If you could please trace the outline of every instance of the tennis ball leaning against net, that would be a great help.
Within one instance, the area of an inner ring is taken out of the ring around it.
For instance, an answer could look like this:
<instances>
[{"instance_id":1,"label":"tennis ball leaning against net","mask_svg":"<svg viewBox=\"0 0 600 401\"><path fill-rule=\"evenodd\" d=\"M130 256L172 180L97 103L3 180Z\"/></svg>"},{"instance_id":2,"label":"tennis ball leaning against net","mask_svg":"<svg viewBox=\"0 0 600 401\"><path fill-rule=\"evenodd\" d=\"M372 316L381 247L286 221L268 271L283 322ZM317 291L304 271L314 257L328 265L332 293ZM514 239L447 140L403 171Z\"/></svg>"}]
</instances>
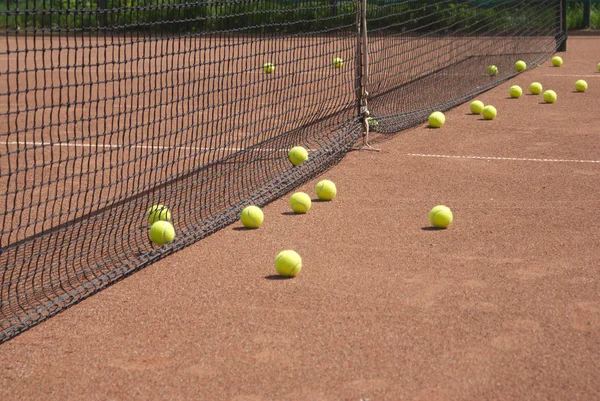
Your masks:
<instances>
[{"instance_id":1,"label":"tennis ball leaning against net","mask_svg":"<svg viewBox=\"0 0 600 401\"><path fill-rule=\"evenodd\" d=\"M482 111L485 106L484 103L478 100L474 100L476 101L471 102L470 107L470 112L473 114L480 115Z\"/></svg>"},{"instance_id":2,"label":"tennis ball leaning against net","mask_svg":"<svg viewBox=\"0 0 600 401\"><path fill-rule=\"evenodd\" d=\"M429 215L429 219L431 223L434 227L439 228L445 229L452 223L453 219L453 215L451 209L444 205L437 205L431 210Z\"/></svg>"},{"instance_id":3,"label":"tennis ball leaning against net","mask_svg":"<svg viewBox=\"0 0 600 401\"><path fill-rule=\"evenodd\" d=\"M557 99L557 95L555 91L551 90L548 90L544 92L543 98L546 103L555 103Z\"/></svg>"},{"instance_id":4,"label":"tennis ball leaning against net","mask_svg":"<svg viewBox=\"0 0 600 401\"><path fill-rule=\"evenodd\" d=\"M304 162L308 159L308 154L307 150L303 147L299 146L294 146L288 153L288 155L289 159L294 166L298 166Z\"/></svg>"},{"instance_id":5,"label":"tennis ball leaning against net","mask_svg":"<svg viewBox=\"0 0 600 401\"><path fill-rule=\"evenodd\" d=\"M493 76L499 75L498 74L499 70L498 69L495 65L491 65L487 67L486 71L488 75Z\"/></svg>"},{"instance_id":6,"label":"tennis ball leaning against net","mask_svg":"<svg viewBox=\"0 0 600 401\"><path fill-rule=\"evenodd\" d=\"M274 64L268 62L263 65L263 69L264 73L269 74L273 73L275 69L275 68Z\"/></svg>"},{"instance_id":7,"label":"tennis ball leaning against net","mask_svg":"<svg viewBox=\"0 0 600 401\"><path fill-rule=\"evenodd\" d=\"M169 208L163 205L154 205L147 210L146 215L148 224L151 225L158 221L170 221L171 215Z\"/></svg>"},{"instance_id":8,"label":"tennis ball leaning against net","mask_svg":"<svg viewBox=\"0 0 600 401\"><path fill-rule=\"evenodd\" d=\"M317 197L321 200L330 201L337 195L337 191L336 185L332 181L328 180L322 180L317 183L315 189L315 193L316 191Z\"/></svg>"},{"instance_id":9,"label":"tennis ball leaning against net","mask_svg":"<svg viewBox=\"0 0 600 401\"><path fill-rule=\"evenodd\" d=\"M262 224L264 220L264 215L261 209L257 206L251 205L244 208L240 216L240 220L244 227L254 229L259 228Z\"/></svg>"},{"instance_id":10,"label":"tennis ball leaning against net","mask_svg":"<svg viewBox=\"0 0 600 401\"><path fill-rule=\"evenodd\" d=\"M527 65L524 60L520 60L515 63L515 69L518 73L519 72L526 70L527 66Z\"/></svg>"},{"instance_id":11,"label":"tennis ball leaning against net","mask_svg":"<svg viewBox=\"0 0 600 401\"><path fill-rule=\"evenodd\" d=\"M277 255L275 259L275 268L279 275L286 277L295 277L301 271L302 267L302 260L299 254L292 250L284 250Z\"/></svg>"},{"instance_id":12,"label":"tennis ball leaning against net","mask_svg":"<svg viewBox=\"0 0 600 401\"><path fill-rule=\"evenodd\" d=\"M175 237L175 230L173 226L170 222L164 221L157 221L150 227L149 232L149 237L152 242L157 245L160 246L164 245L173 241Z\"/></svg>"},{"instance_id":13,"label":"tennis ball leaning against net","mask_svg":"<svg viewBox=\"0 0 600 401\"><path fill-rule=\"evenodd\" d=\"M519 98L521 97L523 92L521 87L517 85L514 85L510 87L509 92L511 98Z\"/></svg>"},{"instance_id":14,"label":"tennis ball leaning against net","mask_svg":"<svg viewBox=\"0 0 600 401\"><path fill-rule=\"evenodd\" d=\"M584 80L578 80L577 82L576 80L575 87L576 91L580 92L584 92L588 89L588 85L586 81Z\"/></svg>"},{"instance_id":15,"label":"tennis ball leaning against net","mask_svg":"<svg viewBox=\"0 0 600 401\"><path fill-rule=\"evenodd\" d=\"M531 94L537 95L541 94L543 90L543 86L538 82L535 82L531 84L529 88Z\"/></svg>"},{"instance_id":16,"label":"tennis ball leaning against net","mask_svg":"<svg viewBox=\"0 0 600 401\"><path fill-rule=\"evenodd\" d=\"M487 106L486 105L482 111L482 117L487 120L493 120L497 115L497 111L495 107L490 105Z\"/></svg>"},{"instance_id":17,"label":"tennis ball leaning against net","mask_svg":"<svg viewBox=\"0 0 600 401\"><path fill-rule=\"evenodd\" d=\"M373 131L374 132L378 130L379 126L379 124L377 120L372 117L367 117L366 120L367 123L369 128L369 131Z\"/></svg>"},{"instance_id":18,"label":"tennis ball leaning against net","mask_svg":"<svg viewBox=\"0 0 600 401\"><path fill-rule=\"evenodd\" d=\"M336 68L342 68L344 63L343 59L338 57L337 57L333 59L333 66Z\"/></svg>"},{"instance_id":19,"label":"tennis ball leaning against net","mask_svg":"<svg viewBox=\"0 0 600 401\"><path fill-rule=\"evenodd\" d=\"M435 128L439 128L443 126L446 120L445 116L442 112L436 111L431 114L428 119L429 125L430 127Z\"/></svg>"},{"instance_id":20,"label":"tennis ball leaning against net","mask_svg":"<svg viewBox=\"0 0 600 401\"><path fill-rule=\"evenodd\" d=\"M556 67L559 67L563 65L563 60L560 56L556 56L552 58L552 65Z\"/></svg>"},{"instance_id":21,"label":"tennis ball leaning against net","mask_svg":"<svg viewBox=\"0 0 600 401\"><path fill-rule=\"evenodd\" d=\"M293 194L290 198L290 207L294 213L301 214L307 213L311 207L311 200L310 196L303 192L298 192Z\"/></svg>"}]
</instances>

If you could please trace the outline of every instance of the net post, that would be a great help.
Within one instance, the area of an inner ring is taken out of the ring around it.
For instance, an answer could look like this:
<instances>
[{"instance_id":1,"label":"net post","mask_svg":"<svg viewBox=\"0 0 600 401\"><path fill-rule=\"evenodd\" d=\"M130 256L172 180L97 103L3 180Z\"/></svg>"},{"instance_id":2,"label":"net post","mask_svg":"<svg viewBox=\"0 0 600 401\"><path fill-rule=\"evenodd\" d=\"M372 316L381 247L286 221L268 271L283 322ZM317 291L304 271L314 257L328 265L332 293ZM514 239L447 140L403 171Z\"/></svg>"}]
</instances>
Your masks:
<instances>
[{"instance_id":1,"label":"net post","mask_svg":"<svg viewBox=\"0 0 600 401\"><path fill-rule=\"evenodd\" d=\"M557 34L556 39L558 43L557 52L565 52L567 49L567 0L560 0L560 6L559 13L557 16L557 26L558 30Z\"/></svg>"},{"instance_id":2,"label":"net post","mask_svg":"<svg viewBox=\"0 0 600 401\"><path fill-rule=\"evenodd\" d=\"M379 149L373 148L369 143L369 123L368 118L370 114L368 107L368 93L367 88L369 80L369 69L367 25L367 0L356 0L357 2L357 54L356 58L357 76L357 104L359 113L363 128L363 144L360 149L367 150L379 151Z\"/></svg>"},{"instance_id":3,"label":"net post","mask_svg":"<svg viewBox=\"0 0 600 401\"><path fill-rule=\"evenodd\" d=\"M363 85L362 55L363 48L362 45L362 0L356 0L356 44L355 67L355 84L356 98L357 112L360 117L361 114L361 104Z\"/></svg>"}]
</instances>

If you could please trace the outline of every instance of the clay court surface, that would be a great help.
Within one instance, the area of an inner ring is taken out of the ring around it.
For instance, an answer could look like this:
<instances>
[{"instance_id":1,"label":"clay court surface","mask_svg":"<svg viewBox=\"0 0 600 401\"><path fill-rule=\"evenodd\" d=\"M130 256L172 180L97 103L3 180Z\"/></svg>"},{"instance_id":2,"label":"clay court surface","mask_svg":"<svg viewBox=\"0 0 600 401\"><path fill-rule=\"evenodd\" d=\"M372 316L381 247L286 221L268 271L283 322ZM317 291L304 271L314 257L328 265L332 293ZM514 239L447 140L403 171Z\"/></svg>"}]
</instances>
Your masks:
<instances>
[{"instance_id":1,"label":"clay court surface","mask_svg":"<svg viewBox=\"0 0 600 401\"><path fill-rule=\"evenodd\" d=\"M600 100L599 37L571 37L561 69L547 63L477 97L498 108L498 118L490 122L468 114L467 104L446 112L447 123L440 131L420 126L376 142L382 152L353 151L334 168L300 188L313 196L316 181L326 177L336 182L339 196L331 203L314 202L308 215L288 215L287 196L265 207L265 225L259 230L245 231L237 223L150 266L0 346L0 400L60 399L77 400L163 399L168 400L591 400L600 399L600 170L600 133L597 122ZM304 268L297 278L283 281L274 276L273 259L281 249L295 249L303 256ZM508 88L515 83L526 89L534 80L559 93L556 105L541 104L541 96L525 95L519 100L508 99ZM428 209L441 202L453 208L455 221L449 230L428 230ZM585 93L574 93L574 81L585 78L591 88Z\"/></svg>"}]
</instances>

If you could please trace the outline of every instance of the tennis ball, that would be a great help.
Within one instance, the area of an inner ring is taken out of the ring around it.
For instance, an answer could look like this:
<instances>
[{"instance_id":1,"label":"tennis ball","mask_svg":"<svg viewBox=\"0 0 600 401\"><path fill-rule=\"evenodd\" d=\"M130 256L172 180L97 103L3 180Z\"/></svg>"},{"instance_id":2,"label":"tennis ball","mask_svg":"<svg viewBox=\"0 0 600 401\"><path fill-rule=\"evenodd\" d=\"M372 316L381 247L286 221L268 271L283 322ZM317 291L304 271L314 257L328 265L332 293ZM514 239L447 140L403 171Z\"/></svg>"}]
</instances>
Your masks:
<instances>
[{"instance_id":1,"label":"tennis ball","mask_svg":"<svg viewBox=\"0 0 600 401\"><path fill-rule=\"evenodd\" d=\"M369 128L369 130L374 132L377 131L379 124L377 120L372 117L367 117L366 121L367 121Z\"/></svg>"},{"instance_id":2,"label":"tennis ball","mask_svg":"<svg viewBox=\"0 0 600 401\"><path fill-rule=\"evenodd\" d=\"M497 115L497 111L495 107L490 105L487 106L486 105L482 111L482 115L484 119L489 120L493 120Z\"/></svg>"},{"instance_id":3,"label":"tennis ball","mask_svg":"<svg viewBox=\"0 0 600 401\"><path fill-rule=\"evenodd\" d=\"M562 66L563 62L562 58L558 56L556 56L552 58L552 65L556 67L558 67Z\"/></svg>"},{"instance_id":4,"label":"tennis ball","mask_svg":"<svg viewBox=\"0 0 600 401\"><path fill-rule=\"evenodd\" d=\"M243 210L240 217L240 220L244 227L249 228L259 228L262 224L264 220L264 215L262 211L259 207L253 205L245 207Z\"/></svg>"},{"instance_id":5,"label":"tennis ball","mask_svg":"<svg viewBox=\"0 0 600 401\"><path fill-rule=\"evenodd\" d=\"M296 146L291 149L288 154L289 159L294 166L298 166L304 162L308 159L308 154L307 150L303 147L299 146Z\"/></svg>"},{"instance_id":6,"label":"tennis ball","mask_svg":"<svg viewBox=\"0 0 600 401\"><path fill-rule=\"evenodd\" d=\"M297 192L292 195L290 199L290 206L293 212L300 214L303 214L309 211L311 207L311 200L310 196L303 192Z\"/></svg>"},{"instance_id":7,"label":"tennis ball","mask_svg":"<svg viewBox=\"0 0 600 401\"><path fill-rule=\"evenodd\" d=\"M514 98L519 98L521 97L523 92L521 87L517 86L518 85L513 85L512 87L511 85L509 92L511 97Z\"/></svg>"},{"instance_id":8,"label":"tennis ball","mask_svg":"<svg viewBox=\"0 0 600 401\"><path fill-rule=\"evenodd\" d=\"M495 65L491 65L487 67L486 71L488 75L493 76L499 75L498 74L499 70L498 69Z\"/></svg>"},{"instance_id":9,"label":"tennis ball","mask_svg":"<svg viewBox=\"0 0 600 401\"><path fill-rule=\"evenodd\" d=\"M169 208L163 205L154 205L147 210L146 216L149 226L158 221L169 221L171 218L171 214Z\"/></svg>"},{"instance_id":10,"label":"tennis ball","mask_svg":"<svg viewBox=\"0 0 600 401\"><path fill-rule=\"evenodd\" d=\"M522 60L520 60L516 62L515 66L515 70L518 72L520 72L526 70L527 66L526 62Z\"/></svg>"},{"instance_id":11,"label":"tennis ball","mask_svg":"<svg viewBox=\"0 0 600 401\"><path fill-rule=\"evenodd\" d=\"M542 93L543 89L542 85L539 82L535 82L530 85L530 92L535 95L538 95Z\"/></svg>"},{"instance_id":12,"label":"tennis ball","mask_svg":"<svg viewBox=\"0 0 600 401\"><path fill-rule=\"evenodd\" d=\"M272 63L268 62L263 65L263 69L266 74L270 74L274 72L275 68L275 67Z\"/></svg>"},{"instance_id":13,"label":"tennis ball","mask_svg":"<svg viewBox=\"0 0 600 401\"><path fill-rule=\"evenodd\" d=\"M474 100L470 105L470 112L473 114L477 114L477 115L481 114L482 111L485 106L484 107L484 103L478 100Z\"/></svg>"},{"instance_id":14,"label":"tennis ball","mask_svg":"<svg viewBox=\"0 0 600 401\"><path fill-rule=\"evenodd\" d=\"M292 250L284 250L277 255L275 259L275 268L278 273L282 276L287 277L295 277L299 273L302 268L302 260L299 254Z\"/></svg>"},{"instance_id":15,"label":"tennis ball","mask_svg":"<svg viewBox=\"0 0 600 401\"><path fill-rule=\"evenodd\" d=\"M600 73L600 63L598 63L597 68Z\"/></svg>"},{"instance_id":16,"label":"tennis ball","mask_svg":"<svg viewBox=\"0 0 600 401\"><path fill-rule=\"evenodd\" d=\"M337 57L333 59L333 64L335 68L340 68L342 67L344 62L342 58Z\"/></svg>"},{"instance_id":17,"label":"tennis ball","mask_svg":"<svg viewBox=\"0 0 600 401\"><path fill-rule=\"evenodd\" d=\"M576 90L579 92L584 92L588 89L588 85L586 81L584 80L578 80L575 85Z\"/></svg>"},{"instance_id":18,"label":"tennis ball","mask_svg":"<svg viewBox=\"0 0 600 401\"><path fill-rule=\"evenodd\" d=\"M156 221L150 228L149 233L149 237L152 242L157 245L161 246L171 242L175 237L175 231L173 226L170 222L164 221Z\"/></svg>"},{"instance_id":19,"label":"tennis ball","mask_svg":"<svg viewBox=\"0 0 600 401\"><path fill-rule=\"evenodd\" d=\"M452 223L453 219L453 215L451 210L446 206L442 205L438 205L431 210L429 215L429 219L432 225L437 228L446 228Z\"/></svg>"},{"instance_id":20,"label":"tennis ball","mask_svg":"<svg viewBox=\"0 0 600 401\"><path fill-rule=\"evenodd\" d=\"M557 99L557 93L552 90L548 90L544 93L543 97L545 102L548 103L555 103L555 102Z\"/></svg>"},{"instance_id":21,"label":"tennis ball","mask_svg":"<svg viewBox=\"0 0 600 401\"><path fill-rule=\"evenodd\" d=\"M429 126L435 128L439 128L443 126L445 122L445 116L442 112L436 111L431 114L428 119L429 123Z\"/></svg>"},{"instance_id":22,"label":"tennis ball","mask_svg":"<svg viewBox=\"0 0 600 401\"><path fill-rule=\"evenodd\" d=\"M315 189L317 195L320 200L324 200L329 201L333 199L337 194L337 190L335 185L332 181L328 180L323 180L318 182Z\"/></svg>"}]
</instances>

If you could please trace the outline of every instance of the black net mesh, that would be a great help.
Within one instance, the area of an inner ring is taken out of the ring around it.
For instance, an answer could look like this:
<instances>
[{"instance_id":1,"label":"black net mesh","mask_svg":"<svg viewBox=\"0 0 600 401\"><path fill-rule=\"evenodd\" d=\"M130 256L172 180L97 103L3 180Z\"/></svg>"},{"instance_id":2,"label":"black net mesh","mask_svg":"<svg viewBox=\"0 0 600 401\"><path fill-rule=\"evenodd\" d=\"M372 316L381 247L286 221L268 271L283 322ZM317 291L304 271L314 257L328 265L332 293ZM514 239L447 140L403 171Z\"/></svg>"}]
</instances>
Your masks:
<instances>
[{"instance_id":1,"label":"black net mesh","mask_svg":"<svg viewBox=\"0 0 600 401\"><path fill-rule=\"evenodd\" d=\"M361 137L360 89L362 50L368 44L370 61L369 110L379 121L379 131L391 133L424 120L431 110L450 108L514 75L513 64L519 58L533 65L550 55L565 37L560 28L560 1L366 1L369 41L363 42L358 28L363 2L359 0L278 1L240 0L215 1L151 0L142 1L4 0L0 5L0 270L0 343L146 265L235 221L244 206L268 203L336 163ZM147 208L158 203L169 207L177 234L175 241L163 247L152 246L148 238ZM287 151L298 144L309 150L309 161L295 168L288 160ZM488 64L497 64L500 74L492 78L484 72ZM272 63L275 71L265 74L264 63ZM343 58L343 67L335 68L333 58Z\"/></svg>"},{"instance_id":2,"label":"black net mesh","mask_svg":"<svg viewBox=\"0 0 600 401\"><path fill-rule=\"evenodd\" d=\"M539 0L513 1L490 0L466 1L381 0L368 2L369 52L370 75L369 84L369 109L378 123L378 130L383 133L393 133L424 121L431 112L447 110L516 75L515 61L524 60L530 68L545 60L557 48L557 43L565 39L560 29L560 2ZM491 65L498 67L498 75L490 76L486 70Z\"/></svg>"},{"instance_id":3,"label":"black net mesh","mask_svg":"<svg viewBox=\"0 0 600 401\"><path fill-rule=\"evenodd\" d=\"M95 3L10 1L0 15L0 25L6 26L0 46L0 270L2 277L0 293L0 340L5 339L109 284L149 262L201 238L235 220L241 208L250 203L263 204L283 194L338 160L353 144L360 131L355 94L356 13L354 1L336 1L335 10L326 2L229 1L215 2L152 1ZM160 248L149 242L145 210L156 203L169 206L177 235L175 242ZM296 168L288 161L287 150L298 144L310 150L310 161ZM332 66L336 56L346 60L342 68ZM262 66L271 62L276 69L267 75Z\"/></svg>"}]
</instances>

